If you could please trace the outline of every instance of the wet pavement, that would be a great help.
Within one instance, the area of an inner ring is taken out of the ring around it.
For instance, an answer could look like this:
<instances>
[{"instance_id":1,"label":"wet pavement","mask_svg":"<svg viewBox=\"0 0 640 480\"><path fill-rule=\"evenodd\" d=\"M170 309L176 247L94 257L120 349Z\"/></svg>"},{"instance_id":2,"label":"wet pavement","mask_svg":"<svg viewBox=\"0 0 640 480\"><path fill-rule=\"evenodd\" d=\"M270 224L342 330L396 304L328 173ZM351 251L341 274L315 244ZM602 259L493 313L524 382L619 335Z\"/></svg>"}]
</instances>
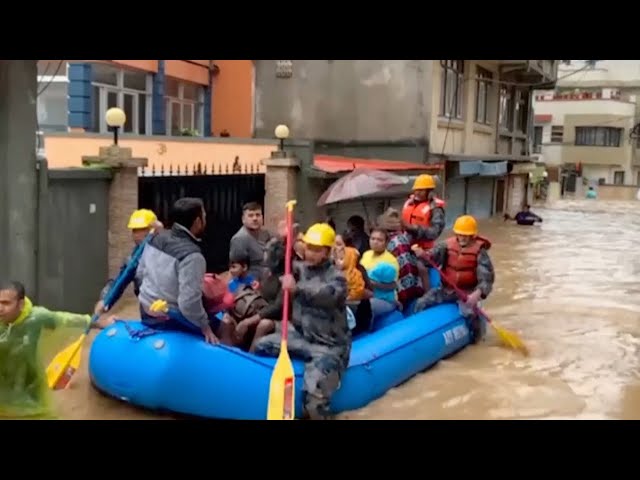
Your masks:
<instances>
[{"instance_id":1,"label":"wet pavement","mask_svg":"<svg viewBox=\"0 0 640 480\"><path fill-rule=\"evenodd\" d=\"M559 201L551 208L533 208L545 221L532 227L523 227L497 219L481 222L481 232L493 241L491 253L496 269L496 288L483 307L496 323L519 333L531 351L529 358L501 346L490 328L486 341L470 347L417 376L361 410L340 415L347 419L640 419L640 377L639 373L640 323L640 250L635 245L635 236L640 230L640 202ZM86 348L83 368L71 389L56 395L61 416L74 419L140 419L161 418L101 396L90 386L86 371ZM135 313L135 306L128 306L124 313Z\"/></svg>"}]
</instances>

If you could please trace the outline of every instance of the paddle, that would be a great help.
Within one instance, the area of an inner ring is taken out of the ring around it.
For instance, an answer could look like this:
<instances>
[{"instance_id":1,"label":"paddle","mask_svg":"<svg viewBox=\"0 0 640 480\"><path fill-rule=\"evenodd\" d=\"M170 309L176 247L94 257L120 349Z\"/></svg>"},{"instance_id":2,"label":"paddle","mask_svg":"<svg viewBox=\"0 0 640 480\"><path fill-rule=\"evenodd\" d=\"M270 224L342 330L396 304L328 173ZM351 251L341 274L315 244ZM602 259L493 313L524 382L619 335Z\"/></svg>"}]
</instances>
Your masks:
<instances>
[{"instance_id":1,"label":"paddle","mask_svg":"<svg viewBox=\"0 0 640 480\"><path fill-rule=\"evenodd\" d=\"M529 354L528 349L524 343L515 332L509 331L495 324L488 316L478 305L474 305L474 310L476 314L486 319L486 320L494 329L499 337L507 346L520 351L526 356ZM424 257L434 270L437 270L441 277L456 293L462 302L466 302L468 295L454 284L444 273L441 269L431 258Z\"/></svg>"},{"instance_id":2,"label":"paddle","mask_svg":"<svg viewBox=\"0 0 640 480\"><path fill-rule=\"evenodd\" d=\"M290 291L285 289L283 293L283 308L281 349L271 377L267 415L267 420L295 420L295 379L293 366L287 349L288 327L290 308ZM287 203L286 234L285 261L285 275L291 274L292 264L293 211L296 201L292 200Z\"/></svg>"},{"instance_id":3,"label":"paddle","mask_svg":"<svg viewBox=\"0 0 640 480\"><path fill-rule=\"evenodd\" d=\"M49 388L56 390L65 389L68 385L73 375L79 367L82 354L82 344L94 324L100 317L100 313L94 313L89 324L81 336L77 340L61 351L55 356L46 369L47 380ZM125 280L137 266L139 260L142 254L144 247L152 237L154 233L152 230L135 250L130 260L124 269L112 284L103 301L104 306L107 311L114 302L115 293L122 287L122 284Z\"/></svg>"}]
</instances>

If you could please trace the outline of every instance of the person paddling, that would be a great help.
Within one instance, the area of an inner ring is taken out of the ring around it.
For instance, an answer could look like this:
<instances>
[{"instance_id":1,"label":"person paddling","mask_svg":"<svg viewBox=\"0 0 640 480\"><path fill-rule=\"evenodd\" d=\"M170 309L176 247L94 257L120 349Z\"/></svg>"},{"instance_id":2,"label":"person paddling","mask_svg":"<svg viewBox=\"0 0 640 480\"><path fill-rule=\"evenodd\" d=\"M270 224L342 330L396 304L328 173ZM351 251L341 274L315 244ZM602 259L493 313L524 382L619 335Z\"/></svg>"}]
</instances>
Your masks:
<instances>
[{"instance_id":1,"label":"person paddling","mask_svg":"<svg viewBox=\"0 0 640 480\"><path fill-rule=\"evenodd\" d=\"M472 333L472 340L475 344L484 335L485 325L476 314L474 307L482 300L486 299L492 291L495 278L495 271L488 251L491 247L491 242L487 239L478 235L478 227L476 219L469 215L464 215L457 218L453 227L455 235L442 242L438 243L432 250L426 251L417 246L413 247L417 256L428 264L430 260L443 269L445 277L441 286L431 289L416 301L414 314L437 304L455 302L460 300L455 290L450 287L448 282L452 282L457 288L468 294L467 298L462 304L461 313L466 318Z\"/></svg>"},{"instance_id":2,"label":"person paddling","mask_svg":"<svg viewBox=\"0 0 640 480\"><path fill-rule=\"evenodd\" d=\"M140 209L133 212L129 220L127 227L131 232L132 238L134 245L132 252L124 261L120 269L119 274L124 272L134 253L137 247L141 244L152 229L158 234L163 228L163 224L159 222L154 212L147 209ZM133 283L134 293L137 298L140 290L140 282L135 277L137 265L130 272L129 276L120 284L118 289L114 294L112 306L120 299L129 284ZM106 311L104 304L104 299L111 288L115 280L111 277L107 282L99 294L99 299L94 308L94 313L100 314Z\"/></svg>"}]
</instances>

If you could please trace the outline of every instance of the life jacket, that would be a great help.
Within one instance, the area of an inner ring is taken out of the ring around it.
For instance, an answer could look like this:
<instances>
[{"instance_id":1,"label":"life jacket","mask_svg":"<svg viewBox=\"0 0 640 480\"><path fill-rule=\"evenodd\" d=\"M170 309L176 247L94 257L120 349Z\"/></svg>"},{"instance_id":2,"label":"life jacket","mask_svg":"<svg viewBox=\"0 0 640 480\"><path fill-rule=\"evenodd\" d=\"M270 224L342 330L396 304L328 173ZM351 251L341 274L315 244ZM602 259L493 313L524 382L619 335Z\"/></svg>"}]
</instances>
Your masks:
<instances>
[{"instance_id":1,"label":"life jacket","mask_svg":"<svg viewBox=\"0 0 640 480\"><path fill-rule=\"evenodd\" d=\"M408 198L403 207L402 212L402 219L405 224L421 226L422 227L431 227L432 205L433 202L435 208L445 208L445 203L441 198L434 197L430 200L418 203L414 202L413 195ZM435 243L435 240L421 240L419 241L413 241L412 244L418 244L422 249L431 249Z\"/></svg>"},{"instance_id":2,"label":"life jacket","mask_svg":"<svg viewBox=\"0 0 640 480\"><path fill-rule=\"evenodd\" d=\"M241 286L236 294L233 306L229 311L233 318L238 322L259 313L260 310L268 305L268 302L264 299L260 293L249 286Z\"/></svg>"},{"instance_id":3,"label":"life jacket","mask_svg":"<svg viewBox=\"0 0 640 480\"><path fill-rule=\"evenodd\" d=\"M446 239L447 251L447 261L444 269L444 273L448 280L462 290L473 290L477 285L478 281L476 273L478 254L482 248L490 249L492 243L487 239L477 235L473 242L462 249L455 236Z\"/></svg>"}]
</instances>

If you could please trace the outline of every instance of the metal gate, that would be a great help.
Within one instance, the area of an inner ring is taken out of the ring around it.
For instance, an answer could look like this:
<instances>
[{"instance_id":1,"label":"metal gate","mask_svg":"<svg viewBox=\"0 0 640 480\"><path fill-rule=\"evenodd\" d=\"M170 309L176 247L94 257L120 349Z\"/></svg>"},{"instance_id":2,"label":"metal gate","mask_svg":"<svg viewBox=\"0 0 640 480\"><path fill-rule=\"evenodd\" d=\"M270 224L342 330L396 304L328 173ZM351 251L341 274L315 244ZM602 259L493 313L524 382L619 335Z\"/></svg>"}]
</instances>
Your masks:
<instances>
[{"instance_id":1,"label":"metal gate","mask_svg":"<svg viewBox=\"0 0 640 480\"><path fill-rule=\"evenodd\" d=\"M44 162L41 171L39 234L38 273L38 302L53 310L62 310L76 312L91 312L99 294L108 277L108 196L111 172L95 169L53 169L48 171Z\"/></svg>"},{"instance_id":2,"label":"metal gate","mask_svg":"<svg viewBox=\"0 0 640 480\"><path fill-rule=\"evenodd\" d=\"M207 226L203 240L203 253L207 261L207 272L220 272L227 271L230 239L242 225L241 221L243 204L254 201L264 205L265 191L265 174L196 174L185 176L143 176L139 178L139 207L153 210L162 222L168 226L168 219L171 206L180 197L197 197L203 200L207 216Z\"/></svg>"}]
</instances>

